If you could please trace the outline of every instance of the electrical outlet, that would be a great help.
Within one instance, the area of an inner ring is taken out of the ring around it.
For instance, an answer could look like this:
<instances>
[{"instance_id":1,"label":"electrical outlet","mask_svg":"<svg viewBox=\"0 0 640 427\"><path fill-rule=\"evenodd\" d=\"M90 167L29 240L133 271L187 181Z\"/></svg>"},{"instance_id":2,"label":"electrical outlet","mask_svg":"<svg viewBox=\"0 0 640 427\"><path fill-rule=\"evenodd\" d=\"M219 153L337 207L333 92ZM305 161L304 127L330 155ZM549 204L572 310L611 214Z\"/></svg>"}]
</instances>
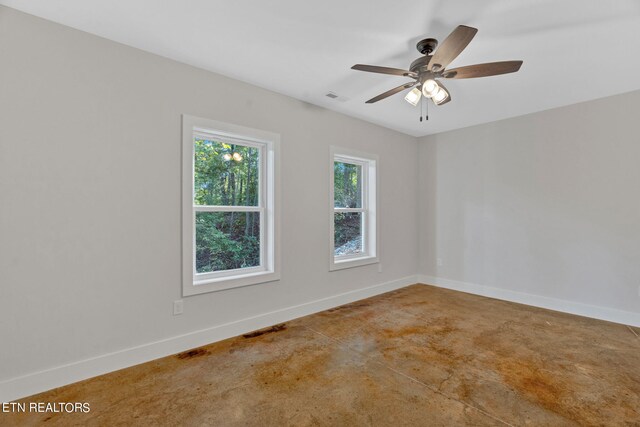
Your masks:
<instances>
[{"instance_id":1,"label":"electrical outlet","mask_svg":"<svg viewBox=\"0 0 640 427\"><path fill-rule=\"evenodd\" d=\"M378 263L378 271L380 274L383 270L382 264L380 263Z\"/></svg>"},{"instance_id":2,"label":"electrical outlet","mask_svg":"<svg viewBox=\"0 0 640 427\"><path fill-rule=\"evenodd\" d=\"M183 300L175 300L173 306L173 314L175 315L179 315L183 314L184 308L183 304Z\"/></svg>"},{"instance_id":3,"label":"electrical outlet","mask_svg":"<svg viewBox=\"0 0 640 427\"><path fill-rule=\"evenodd\" d=\"M443 262L442 258L437 258L437 266L443 266Z\"/></svg>"}]
</instances>

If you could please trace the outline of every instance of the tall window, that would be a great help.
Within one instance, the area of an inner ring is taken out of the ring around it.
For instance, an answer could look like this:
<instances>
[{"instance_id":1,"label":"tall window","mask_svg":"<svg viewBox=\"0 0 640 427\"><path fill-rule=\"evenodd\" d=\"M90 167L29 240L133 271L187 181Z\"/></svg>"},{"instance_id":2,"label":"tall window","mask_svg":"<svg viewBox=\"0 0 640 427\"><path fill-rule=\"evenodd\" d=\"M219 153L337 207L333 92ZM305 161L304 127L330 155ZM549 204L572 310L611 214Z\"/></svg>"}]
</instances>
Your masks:
<instances>
[{"instance_id":1,"label":"tall window","mask_svg":"<svg viewBox=\"0 0 640 427\"><path fill-rule=\"evenodd\" d=\"M183 115L183 167L184 171L183 200L183 262L184 266L183 295L190 295L248 285L278 279L276 265L275 160L278 136L264 132L228 124Z\"/></svg>"},{"instance_id":2,"label":"tall window","mask_svg":"<svg viewBox=\"0 0 640 427\"><path fill-rule=\"evenodd\" d=\"M331 152L331 159L330 202L332 207L330 222L330 270L353 267L378 262L377 251L376 181L377 156L369 155L332 147Z\"/></svg>"}]
</instances>

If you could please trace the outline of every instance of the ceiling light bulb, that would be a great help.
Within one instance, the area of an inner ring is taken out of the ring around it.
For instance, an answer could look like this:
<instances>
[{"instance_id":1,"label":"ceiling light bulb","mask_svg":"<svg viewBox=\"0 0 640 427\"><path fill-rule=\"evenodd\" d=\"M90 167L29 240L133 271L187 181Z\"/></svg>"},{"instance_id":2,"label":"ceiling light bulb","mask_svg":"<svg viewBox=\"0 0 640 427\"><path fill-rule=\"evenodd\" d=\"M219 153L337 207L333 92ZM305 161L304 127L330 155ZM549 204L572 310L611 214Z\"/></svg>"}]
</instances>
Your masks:
<instances>
[{"instance_id":1,"label":"ceiling light bulb","mask_svg":"<svg viewBox=\"0 0 640 427\"><path fill-rule=\"evenodd\" d=\"M415 106L417 105L422 95L421 91L417 88L415 88L410 91L409 91L405 97L405 100L412 105Z\"/></svg>"},{"instance_id":2,"label":"ceiling light bulb","mask_svg":"<svg viewBox=\"0 0 640 427\"><path fill-rule=\"evenodd\" d=\"M430 98L434 96L440 88L437 82L434 80L429 79L424 82L422 86L422 92L424 96Z\"/></svg>"},{"instance_id":3,"label":"ceiling light bulb","mask_svg":"<svg viewBox=\"0 0 640 427\"><path fill-rule=\"evenodd\" d=\"M232 158L231 154L226 153L226 154L223 155L223 159L226 161L230 161Z\"/></svg>"},{"instance_id":4,"label":"ceiling light bulb","mask_svg":"<svg viewBox=\"0 0 640 427\"><path fill-rule=\"evenodd\" d=\"M242 157L239 153L235 152L237 153L233 153L233 159L238 162L242 161L243 158Z\"/></svg>"}]
</instances>

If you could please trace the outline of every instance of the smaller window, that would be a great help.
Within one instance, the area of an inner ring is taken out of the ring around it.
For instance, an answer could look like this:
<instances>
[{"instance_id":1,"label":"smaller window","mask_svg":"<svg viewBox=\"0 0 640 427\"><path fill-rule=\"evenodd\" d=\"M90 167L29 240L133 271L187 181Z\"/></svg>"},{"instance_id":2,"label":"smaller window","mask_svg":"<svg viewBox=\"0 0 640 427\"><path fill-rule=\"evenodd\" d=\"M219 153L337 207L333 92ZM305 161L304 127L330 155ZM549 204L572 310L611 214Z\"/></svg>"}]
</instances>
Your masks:
<instances>
[{"instance_id":1,"label":"smaller window","mask_svg":"<svg viewBox=\"0 0 640 427\"><path fill-rule=\"evenodd\" d=\"M334 270L359 266L378 262L377 252L377 199L376 195L377 171L377 156L352 151L331 146L330 165L331 169L330 178L330 270Z\"/></svg>"}]
</instances>

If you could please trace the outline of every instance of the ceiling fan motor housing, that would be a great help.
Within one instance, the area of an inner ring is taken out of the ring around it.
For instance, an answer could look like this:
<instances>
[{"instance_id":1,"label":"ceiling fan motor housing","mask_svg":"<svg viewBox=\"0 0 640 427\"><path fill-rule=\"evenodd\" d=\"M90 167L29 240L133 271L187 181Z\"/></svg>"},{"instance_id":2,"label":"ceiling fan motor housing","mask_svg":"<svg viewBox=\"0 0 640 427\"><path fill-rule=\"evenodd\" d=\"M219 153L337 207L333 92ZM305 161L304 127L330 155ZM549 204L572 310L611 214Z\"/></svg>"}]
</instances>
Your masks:
<instances>
[{"instance_id":1,"label":"ceiling fan motor housing","mask_svg":"<svg viewBox=\"0 0 640 427\"><path fill-rule=\"evenodd\" d=\"M417 43L416 47L419 52L424 55L411 63L409 70L419 75L420 77L428 71L428 66L430 61L432 57L431 54L436 48L438 44L437 40L433 38L427 38L422 40ZM424 81L424 78L420 78L421 82Z\"/></svg>"},{"instance_id":2,"label":"ceiling fan motor housing","mask_svg":"<svg viewBox=\"0 0 640 427\"><path fill-rule=\"evenodd\" d=\"M428 65L432 57L430 56L425 56L427 55L420 57L411 63L409 70L419 75L428 71Z\"/></svg>"}]
</instances>

